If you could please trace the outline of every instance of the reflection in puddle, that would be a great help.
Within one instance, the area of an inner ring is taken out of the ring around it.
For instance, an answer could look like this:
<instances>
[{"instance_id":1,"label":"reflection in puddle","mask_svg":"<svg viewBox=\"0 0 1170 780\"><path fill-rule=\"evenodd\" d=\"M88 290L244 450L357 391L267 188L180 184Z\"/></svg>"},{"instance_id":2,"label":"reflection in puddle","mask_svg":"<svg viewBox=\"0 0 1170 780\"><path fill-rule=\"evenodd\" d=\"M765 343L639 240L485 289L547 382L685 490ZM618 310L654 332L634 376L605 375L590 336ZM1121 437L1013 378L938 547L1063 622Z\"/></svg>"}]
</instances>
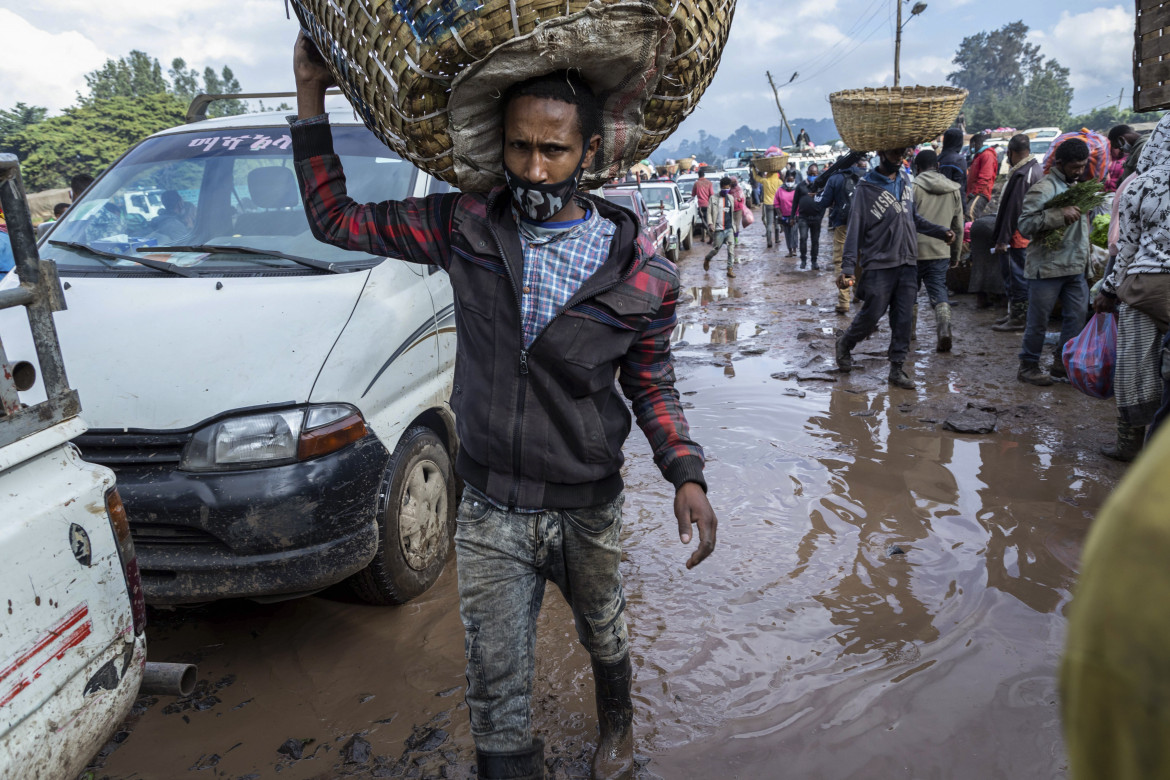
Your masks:
<instances>
[{"instance_id":1,"label":"reflection in puddle","mask_svg":"<svg viewBox=\"0 0 1170 780\"><path fill-rule=\"evenodd\" d=\"M671 337L672 343L682 346L707 344L714 345L722 345L755 338L767 332L763 326L752 322L741 322L737 323L678 323Z\"/></svg>"},{"instance_id":2,"label":"reflection in puddle","mask_svg":"<svg viewBox=\"0 0 1170 780\"><path fill-rule=\"evenodd\" d=\"M690 305L695 306L704 306L727 299L738 299L743 297L743 291L737 288L723 287L703 287L689 287L692 300Z\"/></svg>"},{"instance_id":3,"label":"reflection in puddle","mask_svg":"<svg viewBox=\"0 0 1170 780\"><path fill-rule=\"evenodd\" d=\"M984 438L963 437L917 421L921 413L887 390L860 393L805 384L805 398L783 395L785 384L768 378L784 364L763 355L736 361L737 379L727 382L725 365L689 364L679 385L693 404L687 415L710 460L707 473L713 504L720 517L719 550L709 566L676 576L675 551L661 544L673 524L667 491L655 498L653 465L641 441L628 446L629 514L638 522L626 545L631 567L626 584L637 651L646 664L637 674L639 699L648 724L644 738L662 777L721 776L720 767L735 766L740 777L771 777L782 756L788 777L900 777L914 755L914 776L960 778L1060 777L1061 749L1054 674L1079 542L1109 487L1088 476L1075 458L1044 446L1042 434L1004 432ZM1012 694L1022 683L1042 690L1025 702Z\"/></svg>"}]
</instances>

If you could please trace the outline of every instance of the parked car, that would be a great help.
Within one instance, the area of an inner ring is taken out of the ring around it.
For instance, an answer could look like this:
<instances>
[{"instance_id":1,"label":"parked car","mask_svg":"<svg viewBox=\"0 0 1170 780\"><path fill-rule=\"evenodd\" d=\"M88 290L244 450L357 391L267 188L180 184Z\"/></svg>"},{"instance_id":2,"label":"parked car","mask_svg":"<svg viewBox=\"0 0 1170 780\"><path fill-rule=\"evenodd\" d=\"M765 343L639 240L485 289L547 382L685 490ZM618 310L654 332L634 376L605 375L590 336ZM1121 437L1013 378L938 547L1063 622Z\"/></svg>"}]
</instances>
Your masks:
<instances>
[{"instance_id":1,"label":"parked car","mask_svg":"<svg viewBox=\"0 0 1170 780\"><path fill-rule=\"evenodd\" d=\"M667 236L670 229L670 223L660 214L652 214L649 209L641 191L636 185L630 186L606 186L601 192L601 197L632 212L657 246L659 250L665 254Z\"/></svg>"},{"instance_id":2,"label":"parked car","mask_svg":"<svg viewBox=\"0 0 1170 780\"><path fill-rule=\"evenodd\" d=\"M398 604L419 595L436 581L452 549L457 486L452 466L458 447L451 408L455 340L452 290L445 272L319 243L309 229L293 167L290 131L282 116L266 113L192 122L149 136L114 164L42 239L42 254L56 260L66 284L68 308L56 318L63 348L93 427L76 440L85 458L115 470L130 521L148 602L173 605L239 596L271 600L310 594L344 580L367 603ZM335 147L345 166L349 193L361 203L450 190L390 151L347 110L331 117ZM124 193L146 189L176 192L184 204L150 221L120 208ZM4 342L17 359L33 354L31 341Z\"/></svg>"},{"instance_id":3,"label":"parked car","mask_svg":"<svg viewBox=\"0 0 1170 780\"><path fill-rule=\"evenodd\" d=\"M70 441L85 431L78 393L69 387L53 325L53 311L61 309L63 294L53 263L37 263L31 222L13 155L0 155L0 208L6 215L18 267L0 282L0 337L6 347L22 338L35 344L36 354L0 351L0 582L8 608L0 627L0 778L75 778L128 714L139 691L145 668L145 611L133 541L111 469L85 462ZM40 376L49 394L38 401L25 394Z\"/></svg>"},{"instance_id":4,"label":"parked car","mask_svg":"<svg viewBox=\"0 0 1170 780\"><path fill-rule=\"evenodd\" d=\"M642 194L652 214L656 209L668 226L666 255L673 263L678 261L680 248L687 250L692 248L694 235L694 225L698 217L697 203L685 197L676 182L650 182L642 184Z\"/></svg>"},{"instance_id":5,"label":"parked car","mask_svg":"<svg viewBox=\"0 0 1170 780\"><path fill-rule=\"evenodd\" d=\"M1023 130L1022 133L1033 139L1033 143L1038 140L1053 140L1063 132L1057 127L1036 127Z\"/></svg>"}]
</instances>

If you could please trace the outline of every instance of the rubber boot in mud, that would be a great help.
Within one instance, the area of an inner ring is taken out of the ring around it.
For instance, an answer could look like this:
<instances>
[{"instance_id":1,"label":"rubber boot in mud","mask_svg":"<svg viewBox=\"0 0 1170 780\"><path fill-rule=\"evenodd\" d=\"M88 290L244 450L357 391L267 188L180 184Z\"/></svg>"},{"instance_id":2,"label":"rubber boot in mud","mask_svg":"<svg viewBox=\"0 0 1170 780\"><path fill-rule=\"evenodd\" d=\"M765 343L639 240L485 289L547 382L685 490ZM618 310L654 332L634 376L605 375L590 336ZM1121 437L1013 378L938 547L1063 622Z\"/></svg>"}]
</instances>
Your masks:
<instances>
[{"instance_id":1,"label":"rubber boot in mud","mask_svg":"<svg viewBox=\"0 0 1170 780\"><path fill-rule=\"evenodd\" d=\"M594 674L596 703L600 734L597 750L592 763L591 780L627 780L633 777L634 766L632 721L633 711L631 696L632 668L628 655L615 664L602 664L594 660L592 664Z\"/></svg>"},{"instance_id":2,"label":"rubber boot in mud","mask_svg":"<svg viewBox=\"0 0 1170 780\"><path fill-rule=\"evenodd\" d=\"M910 332L910 341L917 341L917 330L919 307L916 303L913 308Z\"/></svg>"},{"instance_id":3,"label":"rubber boot in mud","mask_svg":"<svg viewBox=\"0 0 1170 780\"><path fill-rule=\"evenodd\" d=\"M889 384L904 389L910 390L915 389L915 384L903 369L903 363L897 362L891 362L888 380Z\"/></svg>"},{"instance_id":4,"label":"rubber boot in mud","mask_svg":"<svg viewBox=\"0 0 1170 780\"><path fill-rule=\"evenodd\" d=\"M1123 462L1131 462L1136 458L1142 447L1146 431L1146 426L1133 426L1118 419L1117 424L1117 441L1113 444L1102 447L1101 453L1111 459Z\"/></svg>"},{"instance_id":5,"label":"rubber boot in mud","mask_svg":"<svg viewBox=\"0 0 1170 780\"><path fill-rule=\"evenodd\" d=\"M951 310L949 303L939 303L935 308L937 340L936 351L941 353L950 352L952 345Z\"/></svg>"},{"instance_id":6,"label":"rubber boot in mud","mask_svg":"<svg viewBox=\"0 0 1170 780\"><path fill-rule=\"evenodd\" d=\"M1018 332L1026 330L1027 306L1027 302L1011 304L1009 318L992 326L992 331L1003 332Z\"/></svg>"},{"instance_id":7,"label":"rubber boot in mud","mask_svg":"<svg viewBox=\"0 0 1170 780\"><path fill-rule=\"evenodd\" d=\"M503 753L492 753L477 751L477 777L481 780L545 780L544 745L542 739L534 738L531 747L525 750Z\"/></svg>"},{"instance_id":8,"label":"rubber boot in mud","mask_svg":"<svg viewBox=\"0 0 1170 780\"><path fill-rule=\"evenodd\" d=\"M851 347L847 345L845 340L846 336L844 332L836 339L835 350L835 357L838 370L843 373L848 373L852 371L854 367L854 362L851 353Z\"/></svg>"}]
</instances>

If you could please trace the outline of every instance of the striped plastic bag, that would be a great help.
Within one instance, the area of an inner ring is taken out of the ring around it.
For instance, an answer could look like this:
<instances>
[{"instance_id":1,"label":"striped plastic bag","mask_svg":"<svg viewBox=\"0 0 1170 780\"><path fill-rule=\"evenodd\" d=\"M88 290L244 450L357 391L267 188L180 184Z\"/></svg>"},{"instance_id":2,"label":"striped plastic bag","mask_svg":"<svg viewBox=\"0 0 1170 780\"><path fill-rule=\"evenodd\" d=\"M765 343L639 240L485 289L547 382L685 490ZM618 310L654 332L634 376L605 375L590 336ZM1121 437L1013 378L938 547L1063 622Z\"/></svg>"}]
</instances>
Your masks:
<instances>
[{"instance_id":1,"label":"striped plastic bag","mask_svg":"<svg viewBox=\"0 0 1170 780\"><path fill-rule=\"evenodd\" d=\"M1110 162L1110 144L1107 137L1087 129L1083 129L1079 131L1061 134L1054 139L1043 161L1043 170L1047 175L1054 160L1054 154L1057 148L1066 140L1073 138L1078 138L1086 143L1090 153L1088 167L1090 177L1104 181L1107 175Z\"/></svg>"},{"instance_id":2,"label":"striped plastic bag","mask_svg":"<svg viewBox=\"0 0 1170 780\"><path fill-rule=\"evenodd\" d=\"M1117 320L1115 315L1110 313L1095 313L1080 334L1067 342L1063 348L1062 358L1071 386L1092 397L1104 399L1113 397L1113 379L1117 346Z\"/></svg>"}]
</instances>

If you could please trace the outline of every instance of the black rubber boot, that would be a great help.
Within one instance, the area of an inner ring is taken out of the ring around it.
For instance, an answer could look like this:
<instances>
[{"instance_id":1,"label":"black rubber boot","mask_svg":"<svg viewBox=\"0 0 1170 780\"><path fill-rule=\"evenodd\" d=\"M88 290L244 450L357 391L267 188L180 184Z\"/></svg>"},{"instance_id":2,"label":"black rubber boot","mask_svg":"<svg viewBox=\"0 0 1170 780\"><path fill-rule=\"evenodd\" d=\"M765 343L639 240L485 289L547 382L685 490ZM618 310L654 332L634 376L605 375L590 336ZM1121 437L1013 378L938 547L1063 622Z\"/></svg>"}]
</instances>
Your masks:
<instances>
[{"instance_id":1,"label":"black rubber boot","mask_svg":"<svg viewBox=\"0 0 1170 780\"><path fill-rule=\"evenodd\" d=\"M851 355L851 347L846 346L845 341L845 335L843 332L836 341L835 350L836 363L839 371L843 373L848 373L852 371L854 367L854 362Z\"/></svg>"},{"instance_id":2,"label":"black rubber boot","mask_svg":"<svg viewBox=\"0 0 1170 780\"><path fill-rule=\"evenodd\" d=\"M890 384L903 389L915 389L915 384L903 369L903 363L899 362L891 362L888 380Z\"/></svg>"},{"instance_id":3,"label":"black rubber boot","mask_svg":"<svg viewBox=\"0 0 1170 780\"><path fill-rule=\"evenodd\" d=\"M1146 426L1132 426L1119 419L1117 423L1117 441L1113 444L1102 447L1100 451L1105 457L1124 462L1130 462L1136 458L1143 445L1146 430Z\"/></svg>"},{"instance_id":4,"label":"black rubber boot","mask_svg":"<svg viewBox=\"0 0 1170 780\"><path fill-rule=\"evenodd\" d=\"M1021 361L1019 367L1017 376L1017 380L1038 386L1049 386L1053 384L1053 380L1052 376L1040 369L1037 362Z\"/></svg>"},{"instance_id":5,"label":"black rubber boot","mask_svg":"<svg viewBox=\"0 0 1170 780\"><path fill-rule=\"evenodd\" d=\"M949 303L939 303L935 308L937 340L936 351L942 353L950 351L952 346L951 311Z\"/></svg>"},{"instance_id":6,"label":"black rubber boot","mask_svg":"<svg viewBox=\"0 0 1170 780\"><path fill-rule=\"evenodd\" d=\"M1008 318L992 326L992 330L1000 332L1016 332L1026 330L1027 302L1012 304L1010 308L1010 313Z\"/></svg>"},{"instance_id":7,"label":"black rubber boot","mask_svg":"<svg viewBox=\"0 0 1170 780\"><path fill-rule=\"evenodd\" d=\"M526 750L504 753L490 753L477 751L477 775L480 780L545 780L544 745L541 739L534 737L532 747Z\"/></svg>"},{"instance_id":8,"label":"black rubber boot","mask_svg":"<svg viewBox=\"0 0 1170 780\"><path fill-rule=\"evenodd\" d=\"M599 724L599 743L592 763L591 780L627 780L633 776L634 767L632 722L633 712L631 697L632 668L628 655L615 664L608 665L593 661L597 715Z\"/></svg>"}]
</instances>

